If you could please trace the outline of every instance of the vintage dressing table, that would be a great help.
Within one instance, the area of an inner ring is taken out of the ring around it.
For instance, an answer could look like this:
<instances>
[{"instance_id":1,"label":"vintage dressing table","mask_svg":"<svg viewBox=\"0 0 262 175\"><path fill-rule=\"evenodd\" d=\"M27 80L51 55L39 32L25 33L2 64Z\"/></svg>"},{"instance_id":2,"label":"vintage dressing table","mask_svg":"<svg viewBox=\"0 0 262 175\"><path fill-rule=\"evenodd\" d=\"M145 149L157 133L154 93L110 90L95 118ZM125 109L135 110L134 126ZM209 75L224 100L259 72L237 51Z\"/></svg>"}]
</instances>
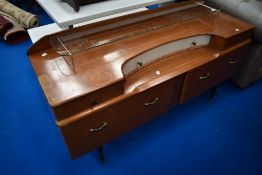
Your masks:
<instances>
[{"instance_id":1,"label":"vintage dressing table","mask_svg":"<svg viewBox=\"0 0 262 175\"><path fill-rule=\"evenodd\" d=\"M187 1L156 9L129 15L64 31L43 37L28 50L28 56L46 98L53 112L57 126L60 130L72 158L74 159L94 149L99 148L100 158L103 158L102 145L150 120L174 106L185 102L211 89L223 81L232 77L237 71L243 60L250 41L250 37L253 30L253 26L214 9L207 7L196 1Z\"/></svg>"}]
</instances>

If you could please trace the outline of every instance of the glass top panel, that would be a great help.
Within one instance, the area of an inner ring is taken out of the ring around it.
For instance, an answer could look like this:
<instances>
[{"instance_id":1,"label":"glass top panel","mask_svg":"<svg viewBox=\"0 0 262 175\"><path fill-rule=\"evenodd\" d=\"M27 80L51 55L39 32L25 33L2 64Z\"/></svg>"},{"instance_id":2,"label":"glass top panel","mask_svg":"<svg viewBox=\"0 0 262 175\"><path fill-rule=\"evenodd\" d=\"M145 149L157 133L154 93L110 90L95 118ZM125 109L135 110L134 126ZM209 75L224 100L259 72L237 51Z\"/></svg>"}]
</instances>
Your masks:
<instances>
[{"instance_id":1,"label":"glass top panel","mask_svg":"<svg viewBox=\"0 0 262 175\"><path fill-rule=\"evenodd\" d=\"M59 54L63 56L70 56L76 53L96 47L97 47L117 41L126 39L130 37L138 35L155 30L173 25L183 21L190 20L215 13L220 12L197 2L191 4L184 6L171 9L168 9L164 11L159 11L155 13L142 15L142 16L130 18L120 21L118 21L105 25L92 28L93 29L79 31L72 33L68 34L58 34L52 37L50 37L49 41L52 46L56 51Z\"/></svg>"}]
</instances>

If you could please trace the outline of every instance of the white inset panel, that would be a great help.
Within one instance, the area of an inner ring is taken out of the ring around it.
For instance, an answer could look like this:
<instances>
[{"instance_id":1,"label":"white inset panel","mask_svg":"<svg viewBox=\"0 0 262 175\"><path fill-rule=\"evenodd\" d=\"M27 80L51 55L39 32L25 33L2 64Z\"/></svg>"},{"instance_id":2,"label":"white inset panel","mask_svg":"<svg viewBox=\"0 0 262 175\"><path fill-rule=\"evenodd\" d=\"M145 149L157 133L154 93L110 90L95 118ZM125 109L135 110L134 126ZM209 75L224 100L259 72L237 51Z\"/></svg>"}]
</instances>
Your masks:
<instances>
[{"instance_id":1,"label":"white inset panel","mask_svg":"<svg viewBox=\"0 0 262 175\"><path fill-rule=\"evenodd\" d=\"M179 51L195 47L204 46L209 44L211 36L209 35L197 35L199 36L194 36L174 41L157 47L143 53L127 61L123 66L122 70L124 75L126 75L132 72L141 67L141 66L153 61L166 55Z\"/></svg>"}]
</instances>

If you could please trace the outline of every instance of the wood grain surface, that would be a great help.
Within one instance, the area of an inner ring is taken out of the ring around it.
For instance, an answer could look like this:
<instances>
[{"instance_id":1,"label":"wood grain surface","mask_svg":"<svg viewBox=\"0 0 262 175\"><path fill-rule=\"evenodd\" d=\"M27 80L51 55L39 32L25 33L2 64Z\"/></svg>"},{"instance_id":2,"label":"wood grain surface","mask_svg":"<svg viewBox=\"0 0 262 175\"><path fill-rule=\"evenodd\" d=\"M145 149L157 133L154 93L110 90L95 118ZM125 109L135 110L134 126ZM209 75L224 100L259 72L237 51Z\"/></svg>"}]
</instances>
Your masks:
<instances>
[{"instance_id":1,"label":"wood grain surface","mask_svg":"<svg viewBox=\"0 0 262 175\"><path fill-rule=\"evenodd\" d=\"M246 51L251 41L250 37L253 31L253 26L223 13L211 12L206 7L196 6L195 1L188 1L152 10L92 24L46 36L34 44L28 51L28 56L40 84L50 106L54 113L57 125L60 129L70 154L72 158L76 158L91 150L96 148L124 133L150 120L179 103L183 103L199 95L236 74L244 60ZM192 40L192 46L166 54L146 64L141 64L131 73L123 75L123 67L127 62L142 54L144 54L153 49L175 41L181 40L200 35L207 35L212 36L208 45L198 46ZM64 47L58 45L55 49L49 41L60 38ZM189 9L184 9L185 6L193 6Z\"/></svg>"}]
</instances>

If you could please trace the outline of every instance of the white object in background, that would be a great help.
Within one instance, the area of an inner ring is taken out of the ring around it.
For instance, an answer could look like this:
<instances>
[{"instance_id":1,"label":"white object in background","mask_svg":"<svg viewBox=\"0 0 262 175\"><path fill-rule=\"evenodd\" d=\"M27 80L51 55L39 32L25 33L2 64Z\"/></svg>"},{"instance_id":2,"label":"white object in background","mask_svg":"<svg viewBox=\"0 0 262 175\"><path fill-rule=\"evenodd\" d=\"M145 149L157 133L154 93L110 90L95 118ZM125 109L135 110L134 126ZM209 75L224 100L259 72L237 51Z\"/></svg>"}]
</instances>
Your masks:
<instances>
[{"instance_id":1,"label":"white object in background","mask_svg":"<svg viewBox=\"0 0 262 175\"><path fill-rule=\"evenodd\" d=\"M66 3L59 0L37 0L37 1L49 15L55 22L61 28L69 27L69 26L87 21L115 14L132 10L147 6L166 2L170 1L172 0L110 0L84 6L81 6L79 12L75 12L73 8Z\"/></svg>"},{"instance_id":2,"label":"white object in background","mask_svg":"<svg viewBox=\"0 0 262 175\"><path fill-rule=\"evenodd\" d=\"M34 43L46 35L47 35L58 32L63 30L63 29L59 27L56 23L51 23L53 24L50 24L34 28L27 30L29 35L32 42L33 43Z\"/></svg>"},{"instance_id":3,"label":"white object in background","mask_svg":"<svg viewBox=\"0 0 262 175\"><path fill-rule=\"evenodd\" d=\"M55 23L51 23L53 24L50 24L34 28L28 30L28 32L32 42L34 43L44 36L47 35L62 31L62 30L66 30L68 28L61 28ZM117 17L126 15L139 12L148 10L148 9L144 7L138 9L132 10L125 12L120 13L108 16L96 19L95 19L78 24L77 24L73 27L77 27L97 22L102 21L109 19L115 18Z\"/></svg>"}]
</instances>

